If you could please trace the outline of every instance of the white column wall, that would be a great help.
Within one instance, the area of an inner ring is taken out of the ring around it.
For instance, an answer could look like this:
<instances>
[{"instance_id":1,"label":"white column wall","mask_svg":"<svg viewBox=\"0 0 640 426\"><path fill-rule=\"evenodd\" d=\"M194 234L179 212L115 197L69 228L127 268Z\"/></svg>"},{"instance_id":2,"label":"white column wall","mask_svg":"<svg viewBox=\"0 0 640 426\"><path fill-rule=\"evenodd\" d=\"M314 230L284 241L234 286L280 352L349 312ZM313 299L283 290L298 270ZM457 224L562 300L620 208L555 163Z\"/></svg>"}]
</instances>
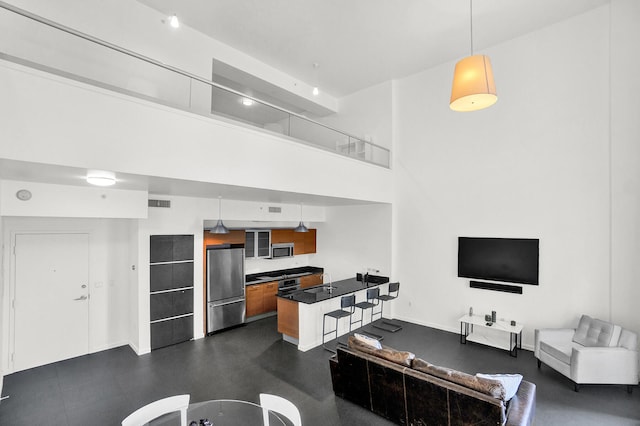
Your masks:
<instances>
[{"instance_id":1,"label":"white column wall","mask_svg":"<svg viewBox=\"0 0 640 426\"><path fill-rule=\"evenodd\" d=\"M129 220L124 219L34 218L4 217L2 239L4 247L3 260L5 267L3 271L3 293L8 296L11 292L12 250L6 248L10 247L14 235L19 232L36 233L65 232L85 232L89 234L89 283L90 287L89 352L96 352L128 343L129 311L129 278L127 272L129 260ZM9 363L10 309L10 298L6 296L2 302L2 369L6 373L11 372Z\"/></svg>"},{"instance_id":2,"label":"white column wall","mask_svg":"<svg viewBox=\"0 0 640 426\"><path fill-rule=\"evenodd\" d=\"M524 345L531 346L534 328L574 326L582 312L605 319L610 317L610 289L609 84L609 7L605 6L485 50L492 60L499 100L492 108L472 113L451 112L448 106L454 62L396 81L394 100L395 137L394 156L394 275L403 283L400 299L396 301L398 315L403 319L455 332L459 330L457 319L472 306L477 314L497 311L499 318L515 319L524 325ZM540 286L524 285L524 295L469 289L469 279L457 278L457 240L459 236L540 238Z\"/></svg>"}]
</instances>

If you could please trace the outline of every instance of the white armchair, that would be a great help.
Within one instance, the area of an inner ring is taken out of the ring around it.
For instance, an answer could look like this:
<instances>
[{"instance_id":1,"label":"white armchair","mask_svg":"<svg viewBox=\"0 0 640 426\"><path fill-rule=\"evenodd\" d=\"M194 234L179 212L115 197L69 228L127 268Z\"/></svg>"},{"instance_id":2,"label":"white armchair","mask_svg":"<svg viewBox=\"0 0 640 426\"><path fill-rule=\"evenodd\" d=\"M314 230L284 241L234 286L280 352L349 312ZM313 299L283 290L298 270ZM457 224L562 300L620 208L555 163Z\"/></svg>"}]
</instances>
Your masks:
<instances>
[{"instance_id":1,"label":"white armchair","mask_svg":"<svg viewBox=\"0 0 640 426\"><path fill-rule=\"evenodd\" d=\"M534 354L537 359L539 369L543 363L551 367L570 379L574 382L574 389L578 392L580 384L627 384L628 393L632 391L632 386L638 384L638 337L636 333L613 324L583 315L576 329L536 329Z\"/></svg>"}]
</instances>

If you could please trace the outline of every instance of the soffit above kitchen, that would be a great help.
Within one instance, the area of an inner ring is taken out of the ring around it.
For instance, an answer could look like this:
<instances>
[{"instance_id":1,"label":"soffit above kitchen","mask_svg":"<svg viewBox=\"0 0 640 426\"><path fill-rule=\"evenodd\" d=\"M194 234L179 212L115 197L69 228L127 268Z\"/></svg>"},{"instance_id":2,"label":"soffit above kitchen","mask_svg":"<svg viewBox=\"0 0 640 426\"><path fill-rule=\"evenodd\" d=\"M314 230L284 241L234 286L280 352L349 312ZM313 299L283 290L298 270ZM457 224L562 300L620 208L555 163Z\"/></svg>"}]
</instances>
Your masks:
<instances>
[{"instance_id":1,"label":"soffit above kitchen","mask_svg":"<svg viewBox=\"0 0 640 426\"><path fill-rule=\"evenodd\" d=\"M338 98L395 78L400 78L469 55L469 0L405 0L398 2L383 0L297 0L293 2L284 0L137 0L167 16L176 14L183 24L203 33L295 78ZM473 4L474 49L478 51L607 4L610 0L576 0L568 1L546 0L475 0Z\"/></svg>"},{"instance_id":2,"label":"soffit above kitchen","mask_svg":"<svg viewBox=\"0 0 640 426\"><path fill-rule=\"evenodd\" d=\"M115 172L117 183L109 188L115 189L147 191L150 195L178 196L204 198L216 198L221 195L224 199L243 201L288 204L300 204L320 206L342 206L376 204L362 201L335 197L279 191L195 181L123 173ZM0 159L0 179L5 180L64 185L92 187L86 181L87 169L74 167L20 161L5 159Z\"/></svg>"}]
</instances>

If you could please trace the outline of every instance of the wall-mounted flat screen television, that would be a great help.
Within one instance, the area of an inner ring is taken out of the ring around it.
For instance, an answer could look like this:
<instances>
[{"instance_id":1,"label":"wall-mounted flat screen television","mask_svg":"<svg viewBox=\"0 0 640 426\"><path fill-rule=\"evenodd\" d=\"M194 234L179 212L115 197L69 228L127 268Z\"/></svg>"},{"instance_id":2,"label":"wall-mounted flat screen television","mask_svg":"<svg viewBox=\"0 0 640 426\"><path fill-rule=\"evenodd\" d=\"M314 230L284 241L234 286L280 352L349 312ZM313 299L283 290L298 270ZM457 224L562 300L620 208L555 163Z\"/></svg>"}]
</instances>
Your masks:
<instances>
[{"instance_id":1,"label":"wall-mounted flat screen television","mask_svg":"<svg viewBox=\"0 0 640 426\"><path fill-rule=\"evenodd\" d=\"M503 238L482 238L458 237L458 276L462 277L525 284L539 285L539 239Z\"/></svg>"}]
</instances>

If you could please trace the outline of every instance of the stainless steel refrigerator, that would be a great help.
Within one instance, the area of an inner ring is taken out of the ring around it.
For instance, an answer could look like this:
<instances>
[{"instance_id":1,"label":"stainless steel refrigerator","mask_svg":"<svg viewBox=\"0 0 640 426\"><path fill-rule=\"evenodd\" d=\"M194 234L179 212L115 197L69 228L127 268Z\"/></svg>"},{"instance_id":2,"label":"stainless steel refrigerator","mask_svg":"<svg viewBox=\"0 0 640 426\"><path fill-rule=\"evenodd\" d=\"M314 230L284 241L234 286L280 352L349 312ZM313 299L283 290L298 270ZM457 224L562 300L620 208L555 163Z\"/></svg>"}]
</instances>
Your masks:
<instances>
[{"instance_id":1,"label":"stainless steel refrigerator","mask_svg":"<svg viewBox=\"0 0 640 426\"><path fill-rule=\"evenodd\" d=\"M245 285L244 262L244 248L229 246L207 247L207 334L212 332L244 323L245 319Z\"/></svg>"}]
</instances>

